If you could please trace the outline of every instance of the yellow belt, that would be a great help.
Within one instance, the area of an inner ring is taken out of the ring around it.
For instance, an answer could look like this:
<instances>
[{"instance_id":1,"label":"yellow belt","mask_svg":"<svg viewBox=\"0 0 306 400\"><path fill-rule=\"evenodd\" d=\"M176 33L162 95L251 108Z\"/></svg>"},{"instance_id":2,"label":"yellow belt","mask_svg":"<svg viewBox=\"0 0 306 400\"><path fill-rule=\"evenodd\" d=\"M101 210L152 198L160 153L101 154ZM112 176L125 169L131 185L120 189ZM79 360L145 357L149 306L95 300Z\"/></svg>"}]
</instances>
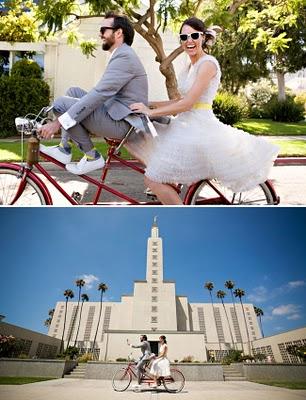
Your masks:
<instances>
[{"instance_id":1,"label":"yellow belt","mask_svg":"<svg viewBox=\"0 0 306 400\"><path fill-rule=\"evenodd\" d=\"M199 102L198 102L193 105L193 109L201 109L208 110L212 109L212 105L207 103Z\"/></svg>"}]
</instances>

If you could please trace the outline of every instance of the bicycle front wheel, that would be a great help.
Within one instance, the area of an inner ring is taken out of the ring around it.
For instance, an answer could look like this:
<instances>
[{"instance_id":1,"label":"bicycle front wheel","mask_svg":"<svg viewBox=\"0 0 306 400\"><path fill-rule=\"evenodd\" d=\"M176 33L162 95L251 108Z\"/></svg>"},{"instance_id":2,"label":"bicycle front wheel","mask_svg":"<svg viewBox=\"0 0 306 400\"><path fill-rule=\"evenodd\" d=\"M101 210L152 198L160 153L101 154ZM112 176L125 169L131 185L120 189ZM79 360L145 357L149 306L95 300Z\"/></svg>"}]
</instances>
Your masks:
<instances>
[{"instance_id":1,"label":"bicycle front wheel","mask_svg":"<svg viewBox=\"0 0 306 400\"><path fill-rule=\"evenodd\" d=\"M217 180L205 181L207 180L201 182L194 192L192 196L189 204L196 205L268 205L275 204L275 200L272 192L266 182L258 185L253 189L248 191L235 193L221 184Z\"/></svg>"},{"instance_id":2,"label":"bicycle front wheel","mask_svg":"<svg viewBox=\"0 0 306 400\"><path fill-rule=\"evenodd\" d=\"M31 177L27 176L26 179L26 184L19 197L16 200L16 195L20 187L22 177L19 170L7 167L0 167L0 205L32 206L44 205L48 203L43 192L39 186Z\"/></svg>"},{"instance_id":3,"label":"bicycle front wheel","mask_svg":"<svg viewBox=\"0 0 306 400\"><path fill-rule=\"evenodd\" d=\"M126 368L123 368L116 371L112 379L112 385L114 390L120 392L122 392L126 390L129 386L132 380L132 377L130 373Z\"/></svg>"},{"instance_id":4,"label":"bicycle front wheel","mask_svg":"<svg viewBox=\"0 0 306 400\"><path fill-rule=\"evenodd\" d=\"M181 391L184 388L185 384L185 378L184 376L179 370L170 368L170 373L172 374L168 377L164 377L163 380L163 384L167 392L173 393L177 393Z\"/></svg>"}]
</instances>

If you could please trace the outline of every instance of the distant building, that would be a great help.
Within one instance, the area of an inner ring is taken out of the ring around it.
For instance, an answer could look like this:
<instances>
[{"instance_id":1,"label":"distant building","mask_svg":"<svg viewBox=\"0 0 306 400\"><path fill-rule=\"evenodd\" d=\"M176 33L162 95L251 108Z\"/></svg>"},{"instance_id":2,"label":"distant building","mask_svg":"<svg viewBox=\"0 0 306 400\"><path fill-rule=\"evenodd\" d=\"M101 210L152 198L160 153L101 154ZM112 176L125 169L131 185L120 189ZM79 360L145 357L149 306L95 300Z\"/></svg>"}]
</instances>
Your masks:
<instances>
[{"instance_id":1,"label":"distant building","mask_svg":"<svg viewBox=\"0 0 306 400\"><path fill-rule=\"evenodd\" d=\"M27 329L14 325L4 322L0 321L0 335L12 336L20 340L23 345L19 353L30 358L38 358L40 359L55 358L59 352L60 348L61 340Z\"/></svg>"},{"instance_id":2,"label":"distant building","mask_svg":"<svg viewBox=\"0 0 306 400\"><path fill-rule=\"evenodd\" d=\"M129 295L122 295L120 302L103 302L102 316L97 337L95 352L97 357L101 360L114 360L128 356L130 349L125 342L127 338L133 343L137 342L140 334L146 334L151 343L152 351L158 352L158 339L160 335L166 334L169 345L169 356L171 360L181 360L185 357L190 356L199 361L206 361L212 358L219 360L225 355L230 348L244 349L245 354L249 354L250 345L248 341L241 304L224 303L224 308L221 303L216 303L213 308L211 303L190 303L187 296L177 294L174 281L164 280L163 259L163 243L155 220L151 230L151 235L148 239L147 254L146 279L134 281L134 293ZM94 338L97 326L100 302L84 302L81 321L77 342L78 347L84 352L92 348ZM66 347L69 336L72 345L76 338L77 323L79 317L77 313L77 302L68 302L66 328L64 340ZM61 338L63 330L65 311L65 302L57 302L49 332L50 336ZM252 303L244 305L250 341L254 342L262 337Z\"/></svg>"}]
</instances>

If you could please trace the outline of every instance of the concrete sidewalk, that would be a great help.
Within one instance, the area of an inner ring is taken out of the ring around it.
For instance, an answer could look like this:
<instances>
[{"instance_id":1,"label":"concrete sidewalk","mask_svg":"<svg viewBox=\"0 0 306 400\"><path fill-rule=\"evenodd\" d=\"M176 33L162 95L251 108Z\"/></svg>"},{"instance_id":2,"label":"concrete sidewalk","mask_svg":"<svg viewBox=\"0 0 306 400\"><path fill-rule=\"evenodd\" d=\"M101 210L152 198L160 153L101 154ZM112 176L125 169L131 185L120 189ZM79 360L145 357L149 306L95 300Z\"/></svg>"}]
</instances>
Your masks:
<instances>
[{"instance_id":1,"label":"concrete sidewalk","mask_svg":"<svg viewBox=\"0 0 306 400\"><path fill-rule=\"evenodd\" d=\"M111 381L75 379L59 379L17 386L4 385L0 386L0 400L85 400L112 400L119 399L126 400L135 399L139 400L144 399L153 399L157 400L173 398L177 400L183 399L192 400L299 400L306 399L306 390L293 390L275 387L248 382L222 382L216 381L194 382L187 382L182 392L177 394L170 394L161 389L157 390L149 389L147 385L142 392L135 392L129 388L127 391L121 393L114 391L111 385Z\"/></svg>"}]
</instances>

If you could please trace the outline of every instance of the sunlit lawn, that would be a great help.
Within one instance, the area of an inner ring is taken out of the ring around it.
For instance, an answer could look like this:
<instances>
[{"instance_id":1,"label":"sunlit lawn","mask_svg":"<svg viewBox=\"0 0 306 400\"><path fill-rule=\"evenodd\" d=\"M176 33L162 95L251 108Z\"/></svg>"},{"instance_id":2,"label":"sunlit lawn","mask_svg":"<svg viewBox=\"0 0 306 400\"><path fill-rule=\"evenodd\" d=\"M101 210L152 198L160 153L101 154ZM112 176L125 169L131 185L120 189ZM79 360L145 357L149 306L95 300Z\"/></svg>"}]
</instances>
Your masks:
<instances>
[{"instance_id":1,"label":"sunlit lawn","mask_svg":"<svg viewBox=\"0 0 306 400\"><path fill-rule=\"evenodd\" d=\"M264 119L248 119L240 122L235 125L238 128L246 131L255 135L278 136L289 136L306 135L306 122L304 121L296 123L289 123L277 122L270 120Z\"/></svg>"},{"instance_id":2,"label":"sunlit lawn","mask_svg":"<svg viewBox=\"0 0 306 400\"><path fill-rule=\"evenodd\" d=\"M291 389L302 390L306 390L306 381L295 382L285 381L286 382L278 381L253 381L253 382L262 384L267 385L281 387Z\"/></svg>"},{"instance_id":3,"label":"sunlit lawn","mask_svg":"<svg viewBox=\"0 0 306 400\"><path fill-rule=\"evenodd\" d=\"M9 377L1 376L0 379L0 385L20 385L37 382L55 379L57 378L47 377Z\"/></svg>"}]
</instances>

